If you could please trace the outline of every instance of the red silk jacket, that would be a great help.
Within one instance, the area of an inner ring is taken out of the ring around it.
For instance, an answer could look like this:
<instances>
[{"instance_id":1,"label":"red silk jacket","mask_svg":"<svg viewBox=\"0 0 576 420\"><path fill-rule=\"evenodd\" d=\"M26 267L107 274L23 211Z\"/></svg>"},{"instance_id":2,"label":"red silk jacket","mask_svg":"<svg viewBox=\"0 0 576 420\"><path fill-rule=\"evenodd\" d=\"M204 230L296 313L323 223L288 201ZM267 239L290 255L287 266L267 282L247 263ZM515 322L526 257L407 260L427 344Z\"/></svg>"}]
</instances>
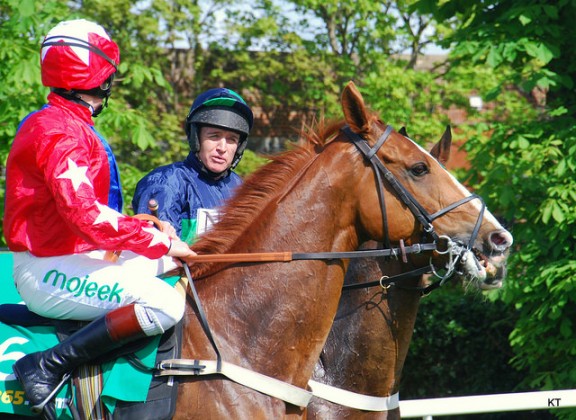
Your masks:
<instances>
[{"instance_id":1,"label":"red silk jacket","mask_svg":"<svg viewBox=\"0 0 576 420\"><path fill-rule=\"evenodd\" d=\"M89 109L50 92L47 106L29 115L20 126L11 148L6 167L6 185L5 216L3 221L4 233L10 250L16 252L29 251L38 257L65 255L98 249L111 250L130 250L150 258L159 258L167 253L170 245L169 237L152 227L146 222L122 214L107 206L110 186L110 167L105 149L97 134L92 130L93 122Z\"/></svg>"}]
</instances>

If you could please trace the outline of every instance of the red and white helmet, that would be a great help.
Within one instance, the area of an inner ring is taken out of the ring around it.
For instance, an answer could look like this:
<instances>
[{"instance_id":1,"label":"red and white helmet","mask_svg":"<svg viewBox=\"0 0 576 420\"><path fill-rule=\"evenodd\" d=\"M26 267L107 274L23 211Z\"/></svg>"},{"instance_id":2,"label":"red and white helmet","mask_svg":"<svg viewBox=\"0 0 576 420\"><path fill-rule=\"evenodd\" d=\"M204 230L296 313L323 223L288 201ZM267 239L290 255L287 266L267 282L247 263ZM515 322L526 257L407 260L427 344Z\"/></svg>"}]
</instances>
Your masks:
<instances>
[{"instance_id":1,"label":"red and white helmet","mask_svg":"<svg viewBox=\"0 0 576 420\"><path fill-rule=\"evenodd\" d=\"M41 72L43 86L68 90L89 90L100 86L112 75L116 72L120 56L119 49L117 45L100 25L84 19L79 19L61 22L48 32L41 46Z\"/></svg>"}]
</instances>

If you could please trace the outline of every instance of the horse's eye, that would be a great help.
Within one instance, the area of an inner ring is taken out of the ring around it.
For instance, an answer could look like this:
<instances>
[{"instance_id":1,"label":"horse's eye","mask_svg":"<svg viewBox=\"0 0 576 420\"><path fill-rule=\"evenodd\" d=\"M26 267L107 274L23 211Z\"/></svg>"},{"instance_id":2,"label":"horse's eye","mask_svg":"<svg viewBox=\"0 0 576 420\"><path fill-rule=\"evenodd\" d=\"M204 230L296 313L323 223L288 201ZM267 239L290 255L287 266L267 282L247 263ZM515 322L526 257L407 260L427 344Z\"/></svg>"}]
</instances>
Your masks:
<instances>
[{"instance_id":1,"label":"horse's eye","mask_svg":"<svg viewBox=\"0 0 576 420\"><path fill-rule=\"evenodd\" d=\"M414 175L419 177L424 175L428 173L429 172L428 168L426 164L422 162L416 164L410 168L410 172Z\"/></svg>"}]
</instances>

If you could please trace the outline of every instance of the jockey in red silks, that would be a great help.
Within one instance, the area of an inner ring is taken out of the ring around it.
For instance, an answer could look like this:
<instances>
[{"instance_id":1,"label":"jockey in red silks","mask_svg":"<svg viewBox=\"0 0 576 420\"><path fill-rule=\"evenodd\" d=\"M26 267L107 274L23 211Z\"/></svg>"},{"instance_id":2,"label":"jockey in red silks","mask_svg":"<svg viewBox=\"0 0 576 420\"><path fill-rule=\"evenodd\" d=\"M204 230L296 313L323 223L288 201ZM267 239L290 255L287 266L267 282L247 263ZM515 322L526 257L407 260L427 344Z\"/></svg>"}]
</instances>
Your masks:
<instances>
[{"instance_id":1,"label":"jockey in red silks","mask_svg":"<svg viewBox=\"0 0 576 420\"><path fill-rule=\"evenodd\" d=\"M6 170L6 207L3 225L8 246L14 253L14 280L19 293L30 310L45 317L93 321L54 348L24 356L14 364L14 372L32 406L41 406L65 375L80 365L113 352L126 343L145 337L160 334L180 321L184 312L184 300L175 290L155 276L178 267L177 259L195 255L186 243L180 240L169 223L164 222L164 233L151 226L148 222L121 214L123 202L118 168L110 146L94 127L93 119L106 107L119 61L119 49L101 26L87 20L70 20L56 25L46 36L41 47L41 71L43 84L51 89L46 106L27 116L20 125L9 154ZM105 250L124 251L116 263L104 260ZM45 417L54 418L54 403L43 406Z\"/></svg>"}]
</instances>

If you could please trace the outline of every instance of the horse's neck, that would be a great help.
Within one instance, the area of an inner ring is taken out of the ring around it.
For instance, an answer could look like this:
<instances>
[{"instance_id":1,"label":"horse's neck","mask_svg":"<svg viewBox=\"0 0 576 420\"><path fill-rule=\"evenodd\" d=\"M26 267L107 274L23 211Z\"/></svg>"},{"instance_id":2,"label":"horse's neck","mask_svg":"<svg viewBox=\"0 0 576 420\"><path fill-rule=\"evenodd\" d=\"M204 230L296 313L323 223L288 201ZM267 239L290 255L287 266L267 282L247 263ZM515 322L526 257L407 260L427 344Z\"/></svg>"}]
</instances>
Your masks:
<instances>
[{"instance_id":1,"label":"horse's neck","mask_svg":"<svg viewBox=\"0 0 576 420\"><path fill-rule=\"evenodd\" d=\"M324 261L306 260L287 263L260 263L230 267L197 281L197 288L213 332L224 359L292 383L301 386L306 385L330 328L336 311L346 268L341 261ZM264 211L262 216L229 252L233 253L287 251L298 252L349 251L357 246L352 209L346 205L344 193L330 185L330 180L316 176L302 183L307 188L295 188L279 202ZM184 351L190 357L203 359L214 355L196 322L192 320L188 327L187 336L194 337Z\"/></svg>"}]
</instances>

